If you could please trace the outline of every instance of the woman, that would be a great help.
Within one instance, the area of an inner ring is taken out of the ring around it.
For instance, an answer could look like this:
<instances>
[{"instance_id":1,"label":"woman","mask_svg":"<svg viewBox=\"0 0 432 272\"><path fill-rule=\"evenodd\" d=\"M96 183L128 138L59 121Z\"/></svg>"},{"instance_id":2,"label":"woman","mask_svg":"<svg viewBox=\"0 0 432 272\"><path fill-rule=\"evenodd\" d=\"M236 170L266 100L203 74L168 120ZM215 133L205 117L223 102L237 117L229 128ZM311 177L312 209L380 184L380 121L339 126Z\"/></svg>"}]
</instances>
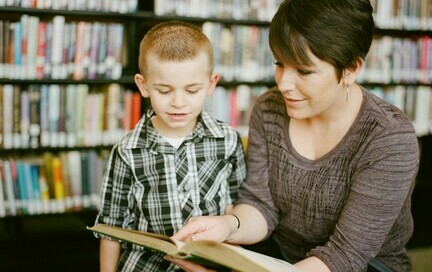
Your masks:
<instances>
[{"instance_id":1,"label":"woman","mask_svg":"<svg viewBox=\"0 0 432 272\"><path fill-rule=\"evenodd\" d=\"M405 248L413 229L410 199L418 167L418 143L412 124L402 111L380 99L355 82L371 44L374 27L371 5L368 0L286 0L280 6L271 23L269 41L275 60L275 76L277 88L262 95L254 106L250 121L247 182L241 188L240 197L230 215L211 217L201 217L190 220L174 237L182 240L197 239L208 239L240 244L253 244L272 236L277 240L286 259L305 271L410 271L411 264ZM188 271L199 271L204 268L174 258L173 262Z\"/></svg>"}]
</instances>

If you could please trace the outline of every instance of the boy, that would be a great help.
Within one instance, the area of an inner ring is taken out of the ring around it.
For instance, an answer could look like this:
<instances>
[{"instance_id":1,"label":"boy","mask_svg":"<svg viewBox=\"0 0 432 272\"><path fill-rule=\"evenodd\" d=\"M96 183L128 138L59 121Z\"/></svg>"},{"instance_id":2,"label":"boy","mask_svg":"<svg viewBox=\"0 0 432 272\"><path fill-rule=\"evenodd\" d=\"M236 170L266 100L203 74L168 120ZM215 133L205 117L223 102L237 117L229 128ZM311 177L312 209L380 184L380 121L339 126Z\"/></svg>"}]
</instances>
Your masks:
<instances>
[{"instance_id":1,"label":"boy","mask_svg":"<svg viewBox=\"0 0 432 272\"><path fill-rule=\"evenodd\" d=\"M95 223L103 223L130 229L172 235L179 230L190 217L202 215L217 215L226 213L236 199L239 186L244 180L246 170L243 151L239 134L232 128L215 120L207 113L202 111L206 97L212 94L220 76L213 73L214 63L212 45L199 27L188 23L172 21L159 24L152 28L141 41L139 63L140 74L136 74L134 79L143 97L150 99L151 107L134 128L112 149L102 187L100 209ZM176 269L171 263L164 260L163 255L138 246L114 241L102 236L100 244L100 259L101 271L172 271Z\"/></svg>"}]
</instances>

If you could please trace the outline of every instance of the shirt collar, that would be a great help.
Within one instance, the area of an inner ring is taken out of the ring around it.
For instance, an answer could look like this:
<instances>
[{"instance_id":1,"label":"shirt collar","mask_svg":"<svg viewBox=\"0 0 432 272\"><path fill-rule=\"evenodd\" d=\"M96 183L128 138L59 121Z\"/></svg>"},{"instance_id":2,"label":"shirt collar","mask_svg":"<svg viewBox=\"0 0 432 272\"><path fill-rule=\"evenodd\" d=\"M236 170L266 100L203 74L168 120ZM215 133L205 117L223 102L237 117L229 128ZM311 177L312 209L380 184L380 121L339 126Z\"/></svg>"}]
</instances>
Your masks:
<instances>
[{"instance_id":1,"label":"shirt collar","mask_svg":"<svg viewBox=\"0 0 432 272\"><path fill-rule=\"evenodd\" d=\"M126 148L132 149L137 148L146 148L155 149L159 146L160 142L161 135L157 133L153 126L151 122L151 119L155 114L152 108L149 108L146 113L140 120L133 131L128 135L132 141L126 141L130 144L127 144ZM185 142L196 142L200 141L203 137L214 138L223 138L224 136L223 125L222 127L221 122L214 119L211 115L204 111L198 116L198 121L196 126L193 131L186 136Z\"/></svg>"}]
</instances>

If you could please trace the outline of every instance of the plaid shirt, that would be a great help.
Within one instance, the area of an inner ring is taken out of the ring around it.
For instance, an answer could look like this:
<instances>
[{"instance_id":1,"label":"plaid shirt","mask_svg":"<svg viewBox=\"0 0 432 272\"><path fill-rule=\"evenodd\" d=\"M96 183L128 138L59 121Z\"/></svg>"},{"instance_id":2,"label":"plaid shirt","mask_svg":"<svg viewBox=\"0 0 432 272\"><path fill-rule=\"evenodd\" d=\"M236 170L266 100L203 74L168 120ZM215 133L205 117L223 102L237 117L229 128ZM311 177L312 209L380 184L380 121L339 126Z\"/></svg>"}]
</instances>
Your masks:
<instances>
[{"instance_id":1,"label":"plaid shirt","mask_svg":"<svg viewBox=\"0 0 432 272\"><path fill-rule=\"evenodd\" d=\"M153 127L151 121L153 111L149 110L132 130L112 149L102 186L100 210L95 223L102 223L130 229L134 229L168 235L172 235L181 228L188 219L193 216L223 214L226 206L233 203L237 198L238 188L245 179L246 169L241 141L238 132L229 126L214 119L206 112L202 112L195 128L186 138L178 149L171 146ZM139 246L123 243L124 250L119 263L118 271L174 271L174 266L163 260L163 254L156 253Z\"/></svg>"}]
</instances>

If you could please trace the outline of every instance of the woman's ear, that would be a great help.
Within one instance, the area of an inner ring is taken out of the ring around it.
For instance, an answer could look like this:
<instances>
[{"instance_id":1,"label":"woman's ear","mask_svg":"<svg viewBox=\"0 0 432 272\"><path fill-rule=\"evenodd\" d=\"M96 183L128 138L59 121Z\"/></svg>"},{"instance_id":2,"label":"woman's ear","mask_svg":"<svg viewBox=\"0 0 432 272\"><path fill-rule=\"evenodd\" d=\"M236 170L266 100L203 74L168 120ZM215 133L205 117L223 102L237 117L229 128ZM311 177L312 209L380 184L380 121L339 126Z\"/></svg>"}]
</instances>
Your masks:
<instances>
[{"instance_id":1,"label":"woman's ear","mask_svg":"<svg viewBox=\"0 0 432 272\"><path fill-rule=\"evenodd\" d=\"M210 85L207 92L207 96L208 96L212 95L220 78L219 74L214 73L214 75L213 73L210 79Z\"/></svg>"},{"instance_id":2,"label":"woman's ear","mask_svg":"<svg viewBox=\"0 0 432 272\"><path fill-rule=\"evenodd\" d=\"M146 85L146 82L144 78L141 74L137 73L134 77L135 84L136 84L142 96L146 98L150 96L149 95Z\"/></svg>"},{"instance_id":3,"label":"woman's ear","mask_svg":"<svg viewBox=\"0 0 432 272\"><path fill-rule=\"evenodd\" d=\"M355 82L362 69L364 64L364 60L360 58L356 61L356 62L354 67L351 67L345 68L343 75L343 81L344 85L349 86Z\"/></svg>"}]
</instances>

